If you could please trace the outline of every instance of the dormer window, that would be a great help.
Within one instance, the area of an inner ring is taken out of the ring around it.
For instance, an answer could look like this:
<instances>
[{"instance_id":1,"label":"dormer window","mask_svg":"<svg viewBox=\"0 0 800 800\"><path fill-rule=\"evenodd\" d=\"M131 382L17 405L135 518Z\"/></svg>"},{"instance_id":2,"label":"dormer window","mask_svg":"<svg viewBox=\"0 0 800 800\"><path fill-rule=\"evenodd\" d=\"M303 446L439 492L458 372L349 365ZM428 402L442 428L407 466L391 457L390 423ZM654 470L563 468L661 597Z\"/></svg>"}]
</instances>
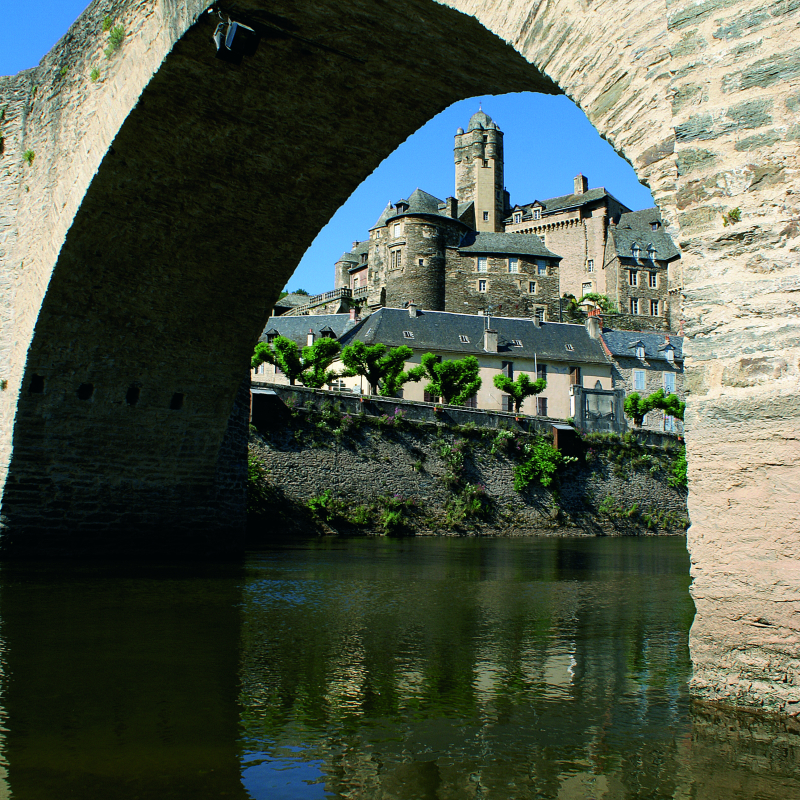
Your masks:
<instances>
[{"instance_id":1,"label":"dormer window","mask_svg":"<svg viewBox=\"0 0 800 800\"><path fill-rule=\"evenodd\" d=\"M459 334L459 341L462 343L469 344L469 337L463 334Z\"/></svg>"},{"instance_id":2,"label":"dormer window","mask_svg":"<svg viewBox=\"0 0 800 800\"><path fill-rule=\"evenodd\" d=\"M668 362L673 363L674 363L674 350L671 348L667 348L665 352L665 357Z\"/></svg>"},{"instance_id":3,"label":"dormer window","mask_svg":"<svg viewBox=\"0 0 800 800\"><path fill-rule=\"evenodd\" d=\"M660 228L661 223L657 221L653 221L655 222L651 222L651 230L656 231Z\"/></svg>"},{"instance_id":4,"label":"dormer window","mask_svg":"<svg viewBox=\"0 0 800 800\"><path fill-rule=\"evenodd\" d=\"M403 335L405 339L414 339L414 335L413 332L409 331L403 331Z\"/></svg>"},{"instance_id":5,"label":"dormer window","mask_svg":"<svg viewBox=\"0 0 800 800\"><path fill-rule=\"evenodd\" d=\"M570 352L574 352L574 346L571 344L565 344L565 346L566 350Z\"/></svg>"},{"instance_id":6,"label":"dormer window","mask_svg":"<svg viewBox=\"0 0 800 800\"><path fill-rule=\"evenodd\" d=\"M640 257L640 249L638 245L639 244L634 244L631 249L632 257L634 260L638 260Z\"/></svg>"},{"instance_id":7,"label":"dormer window","mask_svg":"<svg viewBox=\"0 0 800 800\"><path fill-rule=\"evenodd\" d=\"M541 209L537 207L533 209L533 219L536 220L540 220L541 218Z\"/></svg>"},{"instance_id":8,"label":"dormer window","mask_svg":"<svg viewBox=\"0 0 800 800\"><path fill-rule=\"evenodd\" d=\"M653 260L654 258L655 253L655 249L652 244L650 244L647 249L647 254L648 260Z\"/></svg>"},{"instance_id":9,"label":"dormer window","mask_svg":"<svg viewBox=\"0 0 800 800\"><path fill-rule=\"evenodd\" d=\"M641 360L645 360L645 347L641 344L637 344L635 350L636 357Z\"/></svg>"},{"instance_id":10,"label":"dormer window","mask_svg":"<svg viewBox=\"0 0 800 800\"><path fill-rule=\"evenodd\" d=\"M510 342L510 346L517 347L522 347L523 345L521 340L517 339L512 339Z\"/></svg>"},{"instance_id":11,"label":"dormer window","mask_svg":"<svg viewBox=\"0 0 800 800\"><path fill-rule=\"evenodd\" d=\"M521 213L515 213L514 216L514 224L520 224L522 219L522 217Z\"/></svg>"}]
</instances>

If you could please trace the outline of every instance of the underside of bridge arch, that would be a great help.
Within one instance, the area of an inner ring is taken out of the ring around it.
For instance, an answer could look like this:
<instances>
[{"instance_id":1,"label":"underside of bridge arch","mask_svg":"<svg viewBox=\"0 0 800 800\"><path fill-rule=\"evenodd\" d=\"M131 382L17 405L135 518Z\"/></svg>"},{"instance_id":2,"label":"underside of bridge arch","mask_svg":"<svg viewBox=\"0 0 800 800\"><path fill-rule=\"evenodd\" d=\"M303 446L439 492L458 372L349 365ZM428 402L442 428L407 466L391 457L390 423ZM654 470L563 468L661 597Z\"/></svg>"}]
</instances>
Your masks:
<instances>
[{"instance_id":1,"label":"underside of bridge arch","mask_svg":"<svg viewBox=\"0 0 800 800\"><path fill-rule=\"evenodd\" d=\"M221 8L264 33L257 54L235 67L214 59L213 21L200 0L119 0L111 5L94 3L36 70L0 80L3 147L0 164L0 257L7 300L0 315L0 346L6 371L0 393L0 462L5 474L0 549L6 554L143 551L218 552L242 547L248 394L241 390L252 348L278 292L321 227L380 161L437 112L464 96L525 90L568 93L650 187L680 246L691 396L687 413L693 586L697 614L691 636L695 693L707 699L794 713L800 708L800 610L796 554L800 513L798 290L800 54L793 39L800 12L793 3L769 2L758 13L744 0L583 0L452 0L448 2L238 0ZM122 47L106 59L102 19L110 11L127 32Z\"/></svg>"}]
</instances>

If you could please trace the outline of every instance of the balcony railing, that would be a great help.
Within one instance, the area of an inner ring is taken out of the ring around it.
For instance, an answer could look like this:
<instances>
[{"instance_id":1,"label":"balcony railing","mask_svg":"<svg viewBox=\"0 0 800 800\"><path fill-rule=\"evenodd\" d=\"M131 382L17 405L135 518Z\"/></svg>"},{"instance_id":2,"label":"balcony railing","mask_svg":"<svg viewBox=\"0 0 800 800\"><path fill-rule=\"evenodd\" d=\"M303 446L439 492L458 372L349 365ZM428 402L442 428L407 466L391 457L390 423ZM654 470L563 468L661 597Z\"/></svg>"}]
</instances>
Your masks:
<instances>
[{"instance_id":1,"label":"balcony railing","mask_svg":"<svg viewBox=\"0 0 800 800\"><path fill-rule=\"evenodd\" d=\"M337 299L346 298L351 298L353 294L352 290L348 287L343 287L310 297L305 304L293 308L290 313L292 315L302 315L314 307Z\"/></svg>"}]
</instances>

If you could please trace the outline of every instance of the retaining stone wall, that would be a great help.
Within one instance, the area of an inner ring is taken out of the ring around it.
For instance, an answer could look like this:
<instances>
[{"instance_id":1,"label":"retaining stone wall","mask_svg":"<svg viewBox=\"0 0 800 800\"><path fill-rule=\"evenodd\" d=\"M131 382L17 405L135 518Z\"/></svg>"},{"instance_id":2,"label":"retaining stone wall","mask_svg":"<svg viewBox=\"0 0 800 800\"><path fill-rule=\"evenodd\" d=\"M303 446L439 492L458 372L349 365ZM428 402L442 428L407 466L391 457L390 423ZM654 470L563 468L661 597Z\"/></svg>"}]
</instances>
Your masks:
<instances>
[{"instance_id":1,"label":"retaining stone wall","mask_svg":"<svg viewBox=\"0 0 800 800\"><path fill-rule=\"evenodd\" d=\"M277 406L251 429L250 453L265 469L268 500L260 515L251 515L250 530L253 542L289 532L365 533L381 532L380 519L385 509L403 503L404 524L395 532L425 534L584 535L631 535L649 533L683 533L687 522L685 493L667 485L669 457L661 447L644 448L653 462L634 467L614 462L615 451L591 444L588 458L563 468L556 492L531 484L522 493L514 490L515 443L526 434L450 424L414 423L385 419L298 408L277 412ZM486 516L461 518L457 506L466 486L482 486ZM338 508L332 519L309 514L308 501L329 491ZM353 518L359 505L370 511L370 521L354 525ZM463 470L454 469L452 447L464 453Z\"/></svg>"}]
</instances>

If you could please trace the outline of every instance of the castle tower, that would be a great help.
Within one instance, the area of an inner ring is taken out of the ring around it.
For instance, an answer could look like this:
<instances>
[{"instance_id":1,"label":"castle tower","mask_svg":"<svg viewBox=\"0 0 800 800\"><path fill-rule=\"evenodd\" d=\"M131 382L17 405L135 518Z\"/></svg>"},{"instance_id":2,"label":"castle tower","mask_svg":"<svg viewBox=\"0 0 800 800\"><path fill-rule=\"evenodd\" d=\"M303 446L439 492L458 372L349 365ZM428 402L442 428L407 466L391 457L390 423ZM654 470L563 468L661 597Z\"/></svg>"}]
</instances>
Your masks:
<instances>
[{"instance_id":1,"label":"castle tower","mask_svg":"<svg viewBox=\"0 0 800 800\"><path fill-rule=\"evenodd\" d=\"M454 151L456 181L455 191L457 200L462 203L474 201L475 225L478 231L502 232L505 213L504 173L503 158L503 133L486 113L480 110L471 117L466 133L460 127L456 133Z\"/></svg>"}]
</instances>

